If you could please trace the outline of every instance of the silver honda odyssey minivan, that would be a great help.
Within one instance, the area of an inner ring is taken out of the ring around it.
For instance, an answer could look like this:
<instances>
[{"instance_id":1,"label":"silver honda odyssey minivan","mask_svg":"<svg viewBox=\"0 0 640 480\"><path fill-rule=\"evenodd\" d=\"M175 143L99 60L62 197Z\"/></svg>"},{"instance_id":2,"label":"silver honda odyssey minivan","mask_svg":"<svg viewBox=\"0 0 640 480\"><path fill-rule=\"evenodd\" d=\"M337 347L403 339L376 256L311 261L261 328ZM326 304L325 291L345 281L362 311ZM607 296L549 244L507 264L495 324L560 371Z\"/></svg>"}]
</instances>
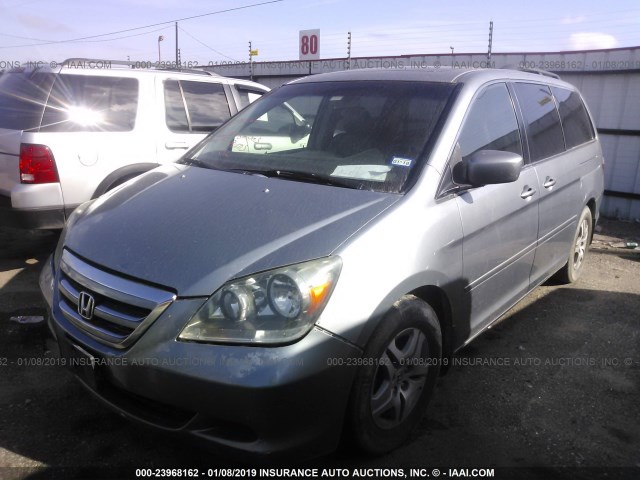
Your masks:
<instances>
[{"instance_id":1,"label":"silver honda odyssey minivan","mask_svg":"<svg viewBox=\"0 0 640 480\"><path fill-rule=\"evenodd\" d=\"M545 72L438 70L357 70L312 76L288 83L244 109L173 164L157 168L78 208L70 217L56 251L41 274L40 285L52 313L49 324L67 364L87 388L119 413L163 429L187 433L235 450L268 455L298 450L315 456L334 449L344 434L363 451L380 454L402 445L424 412L442 368L455 352L484 331L522 297L554 274L569 283L577 280L583 268L603 193L603 159L597 134L581 95L574 87Z\"/></svg>"}]
</instances>

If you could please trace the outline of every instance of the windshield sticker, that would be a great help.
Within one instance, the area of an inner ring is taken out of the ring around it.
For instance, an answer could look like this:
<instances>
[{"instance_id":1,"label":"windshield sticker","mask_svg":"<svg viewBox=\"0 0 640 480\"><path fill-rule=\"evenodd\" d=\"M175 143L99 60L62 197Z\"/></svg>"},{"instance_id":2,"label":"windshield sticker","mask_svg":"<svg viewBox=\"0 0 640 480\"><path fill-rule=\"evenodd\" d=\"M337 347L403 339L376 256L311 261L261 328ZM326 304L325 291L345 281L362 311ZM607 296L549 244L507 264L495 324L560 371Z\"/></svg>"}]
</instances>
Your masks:
<instances>
[{"instance_id":1,"label":"windshield sticker","mask_svg":"<svg viewBox=\"0 0 640 480\"><path fill-rule=\"evenodd\" d=\"M412 159L408 159L399 157L393 157L393 158L390 164L398 166L410 167L412 162Z\"/></svg>"},{"instance_id":2,"label":"windshield sticker","mask_svg":"<svg viewBox=\"0 0 640 480\"><path fill-rule=\"evenodd\" d=\"M331 176L346 178L351 178L355 179L382 182L386 180L387 173L391 170L391 167L384 165L340 165L332 172Z\"/></svg>"}]
</instances>

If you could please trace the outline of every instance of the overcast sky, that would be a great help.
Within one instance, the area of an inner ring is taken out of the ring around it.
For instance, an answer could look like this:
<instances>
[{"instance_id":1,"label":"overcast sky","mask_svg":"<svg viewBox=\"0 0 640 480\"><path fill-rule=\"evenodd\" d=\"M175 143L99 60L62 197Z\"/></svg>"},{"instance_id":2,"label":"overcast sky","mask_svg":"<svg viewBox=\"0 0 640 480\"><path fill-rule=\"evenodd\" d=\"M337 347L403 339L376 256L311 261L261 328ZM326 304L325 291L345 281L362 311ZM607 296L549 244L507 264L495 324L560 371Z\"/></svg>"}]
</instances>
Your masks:
<instances>
[{"instance_id":1,"label":"overcast sky","mask_svg":"<svg viewBox=\"0 0 640 480\"><path fill-rule=\"evenodd\" d=\"M195 62L246 61L248 57L248 41L260 52L255 61L297 60L299 30L320 28L320 58L341 58L347 55L347 33L352 31L352 57L431 53L469 52L487 52L489 21L494 20L493 52L555 51L640 46L640 2L633 0L604 1L600 0L539 0L532 2L458 0L454 1L398 0L371 1L359 0L284 0L278 2L180 21L179 42L182 60ZM173 20L259 3L266 0L105 0L93 2L85 0L0 0L0 62L23 61L59 61L71 57L82 57L158 61L158 36L165 37L160 44L162 61L175 60L175 33Z\"/></svg>"}]
</instances>

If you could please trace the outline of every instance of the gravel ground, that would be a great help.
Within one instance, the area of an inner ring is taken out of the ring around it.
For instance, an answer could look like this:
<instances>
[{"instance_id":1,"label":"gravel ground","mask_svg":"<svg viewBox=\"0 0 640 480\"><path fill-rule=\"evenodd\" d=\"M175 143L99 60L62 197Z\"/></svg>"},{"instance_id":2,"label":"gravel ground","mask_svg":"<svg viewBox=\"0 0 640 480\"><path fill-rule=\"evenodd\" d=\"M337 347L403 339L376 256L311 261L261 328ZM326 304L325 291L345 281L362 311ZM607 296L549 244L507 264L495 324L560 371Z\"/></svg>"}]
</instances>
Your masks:
<instances>
[{"instance_id":1,"label":"gravel ground","mask_svg":"<svg viewBox=\"0 0 640 480\"><path fill-rule=\"evenodd\" d=\"M492 328L459 353L447 375L442 377L428 412L410 443L389 455L378 458L361 457L346 449L312 462L312 466L358 468L403 468L406 475L410 468L441 469L443 476L455 476L449 469L470 468L495 468L497 478L640 478L640 258L640 250L622 248L627 241L640 242L640 224L602 220L580 282L570 286L546 285L539 287ZM47 232L23 232L0 228L0 403L0 479L134 476L135 468L200 467L214 468L226 464L225 458L175 437L133 424L101 406L63 367L24 365L24 359L38 359L42 364L53 357L46 345L46 329L43 323L19 323L15 317L44 316L45 310L36 282L42 263L54 247L57 235ZM98 470L63 470L67 467Z\"/></svg>"}]
</instances>

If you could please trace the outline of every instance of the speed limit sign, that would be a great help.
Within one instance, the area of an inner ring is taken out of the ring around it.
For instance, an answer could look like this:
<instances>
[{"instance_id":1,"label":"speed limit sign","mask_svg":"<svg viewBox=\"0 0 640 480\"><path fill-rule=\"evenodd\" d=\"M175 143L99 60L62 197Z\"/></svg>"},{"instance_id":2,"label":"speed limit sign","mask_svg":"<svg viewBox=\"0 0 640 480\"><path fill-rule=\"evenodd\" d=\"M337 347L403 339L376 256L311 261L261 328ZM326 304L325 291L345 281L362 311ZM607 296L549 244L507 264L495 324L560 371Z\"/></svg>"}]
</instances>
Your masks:
<instances>
[{"instance_id":1,"label":"speed limit sign","mask_svg":"<svg viewBox=\"0 0 640 480\"><path fill-rule=\"evenodd\" d=\"M320 29L313 29L311 30L304 30L299 32L299 60L320 60Z\"/></svg>"}]
</instances>

